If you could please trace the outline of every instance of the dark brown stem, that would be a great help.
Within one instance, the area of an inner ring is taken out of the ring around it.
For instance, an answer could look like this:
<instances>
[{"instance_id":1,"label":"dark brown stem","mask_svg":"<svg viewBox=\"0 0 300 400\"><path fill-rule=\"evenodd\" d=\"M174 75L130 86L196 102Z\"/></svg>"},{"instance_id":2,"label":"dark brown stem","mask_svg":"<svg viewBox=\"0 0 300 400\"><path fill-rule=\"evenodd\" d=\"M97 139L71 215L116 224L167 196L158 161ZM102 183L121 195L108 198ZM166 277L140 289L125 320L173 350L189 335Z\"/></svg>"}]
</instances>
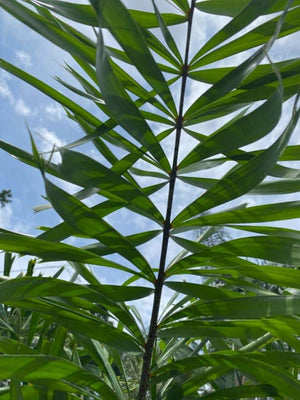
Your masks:
<instances>
[{"instance_id":1,"label":"dark brown stem","mask_svg":"<svg viewBox=\"0 0 300 400\"><path fill-rule=\"evenodd\" d=\"M155 287L154 299L148 337L145 347L139 391L138 396L138 400L146 400L146 396L149 385L150 375L152 356L156 338L158 318L165 275L165 271L167 252L171 226L171 217L177 171L178 156L180 140L183 124L183 111L188 71L189 51L191 39L191 32L193 16L196 0L192 0L191 7L188 16L188 22L186 46L185 52L184 63L182 67L182 76L181 91L176 129L174 154L170 176L169 189L166 216L163 231L162 246L159 266L159 270Z\"/></svg>"}]
</instances>

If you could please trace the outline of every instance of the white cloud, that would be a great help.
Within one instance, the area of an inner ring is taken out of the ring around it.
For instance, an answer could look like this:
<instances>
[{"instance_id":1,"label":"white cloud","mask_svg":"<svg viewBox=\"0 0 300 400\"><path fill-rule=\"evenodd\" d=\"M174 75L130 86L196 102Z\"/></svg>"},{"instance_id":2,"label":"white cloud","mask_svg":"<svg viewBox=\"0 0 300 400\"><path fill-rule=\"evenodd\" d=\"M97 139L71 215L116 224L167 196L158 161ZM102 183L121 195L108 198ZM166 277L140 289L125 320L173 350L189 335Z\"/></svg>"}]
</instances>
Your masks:
<instances>
[{"instance_id":1,"label":"white cloud","mask_svg":"<svg viewBox=\"0 0 300 400\"><path fill-rule=\"evenodd\" d=\"M31 115L35 113L31 110L31 109L22 99L18 99L15 103L15 109L16 113L22 116L24 116L26 117Z\"/></svg>"},{"instance_id":2,"label":"white cloud","mask_svg":"<svg viewBox=\"0 0 300 400\"><path fill-rule=\"evenodd\" d=\"M8 77L7 76L5 72L4 74L2 70L0 76L0 97L5 98L6 98L9 100L10 104L13 104L14 102L14 98L12 93L7 82Z\"/></svg>"},{"instance_id":3,"label":"white cloud","mask_svg":"<svg viewBox=\"0 0 300 400\"><path fill-rule=\"evenodd\" d=\"M24 101L25 100L21 99L16 100L9 86L7 81L11 79L10 75L8 75L6 71L0 71L0 97L8 99L11 106L13 106L15 111L18 115L24 116L26 117L31 116L36 114L36 112L31 109Z\"/></svg>"},{"instance_id":4,"label":"white cloud","mask_svg":"<svg viewBox=\"0 0 300 400\"><path fill-rule=\"evenodd\" d=\"M12 208L10 205L8 205L4 206L6 207L0 207L0 226L5 229L11 229Z\"/></svg>"},{"instance_id":5,"label":"white cloud","mask_svg":"<svg viewBox=\"0 0 300 400\"><path fill-rule=\"evenodd\" d=\"M32 66L31 58L30 54L29 54L24 51L16 51L16 53L15 53L18 60L22 67L23 67L27 68Z\"/></svg>"},{"instance_id":6,"label":"white cloud","mask_svg":"<svg viewBox=\"0 0 300 400\"><path fill-rule=\"evenodd\" d=\"M65 141L59 138L55 133L56 132L51 131L44 127L40 127L35 129L35 131L40 138L42 139L41 146L41 150L43 151L47 151L51 150L54 146L56 147L60 147L64 145Z\"/></svg>"},{"instance_id":7,"label":"white cloud","mask_svg":"<svg viewBox=\"0 0 300 400\"><path fill-rule=\"evenodd\" d=\"M34 133L41 138L39 145L39 150L43 153L48 153L49 157L51 152L54 149L59 148L65 145L67 143L66 142L58 137L55 133L56 132L51 131L44 127L39 127L35 129L34 128ZM60 160L60 156L58 152L55 152L52 156L51 160L55 163L59 162Z\"/></svg>"},{"instance_id":8,"label":"white cloud","mask_svg":"<svg viewBox=\"0 0 300 400\"><path fill-rule=\"evenodd\" d=\"M50 120L58 121L62 120L65 116L65 113L62 107L56 103L52 103L45 106L45 111Z\"/></svg>"}]
</instances>

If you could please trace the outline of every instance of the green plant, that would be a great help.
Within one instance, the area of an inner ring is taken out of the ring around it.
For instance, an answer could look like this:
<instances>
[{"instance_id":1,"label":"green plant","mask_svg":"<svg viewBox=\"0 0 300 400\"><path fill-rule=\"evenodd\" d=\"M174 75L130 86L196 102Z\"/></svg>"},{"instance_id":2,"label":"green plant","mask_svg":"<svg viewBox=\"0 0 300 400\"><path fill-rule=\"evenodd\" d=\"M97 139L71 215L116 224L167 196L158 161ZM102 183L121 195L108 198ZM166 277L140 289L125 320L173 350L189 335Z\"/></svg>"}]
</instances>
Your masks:
<instances>
[{"instance_id":1,"label":"green plant","mask_svg":"<svg viewBox=\"0 0 300 400\"><path fill-rule=\"evenodd\" d=\"M300 392L298 377L299 358L299 231L264 225L260 223L299 218L300 202L292 201L250 206L243 204L228 209L227 203L246 194L285 194L298 192L299 171L280 162L299 160L299 146L288 145L298 119L299 58L261 65L276 39L299 31L300 1L266 0L216 0L204 1L170 0L174 13L161 14L153 0L153 13L127 9L120 0L90 0L89 5L50 0L0 0L1 7L73 56L79 69L67 68L80 87L59 80L62 85L83 98L92 100L99 109L99 115L95 115L35 77L0 59L0 66L43 92L65 107L68 116L79 124L85 133L84 137L59 149L62 159L59 165L41 156L32 138L32 154L0 140L0 147L41 172L49 203L64 221L58 225L47 229L36 238L0 230L0 249L33 255L44 261L67 261L88 284L83 285L50 278L26 277L7 280L0 285L0 303L38 313L72 336L77 346L68 346L69 360L59 354L35 353L32 342L17 352L19 342L2 350L0 358L0 379L11 379L10 398L56 398L58 391L64 398L109 399L221 399L267 397L279 399L298 399ZM198 12L230 16L230 22L190 56L192 24ZM156 229L122 234L106 221L105 217L125 209L155 224ZM249 151L242 148L267 136L278 125L284 101L295 97L288 124L269 147ZM85 264L125 271L129 279L122 285L102 285ZM145 335L138 312L125 302L149 296L155 293L149 329ZM207 239L223 226L243 232L245 236L207 247ZM161 251L155 266L151 266L139 247L159 236L161 240ZM203 82L211 85L186 110L187 85L190 80ZM196 199L176 212L182 186L199 189ZM172 24L186 26L186 44L182 55L172 35ZM252 48L252 54L239 65L208 66ZM73 196L48 179L51 175L80 186L82 190ZM89 142L101 155L102 163L72 149ZM201 123L225 117L229 120L217 130L203 134ZM72 26L70 20L94 28L95 38L88 37ZM161 300L164 287L176 293L162 313ZM184 249L173 261L168 262L170 240ZM72 237L93 240L87 245L71 246L63 241ZM101 195L98 205L89 208L82 200L96 193ZM287 288L281 294L274 293L256 282L263 282ZM271 17L246 33L241 31L264 14ZM105 45L103 30L108 30L116 42L115 47ZM186 141L196 143L182 158L178 153ZM212 169L223 172L221 178L206 178L205 171ZM194 241L188 233L204 227L201 235ZM163 192L164 204L156 204L154 195ZM167 156L171 139L175 145L170 161ZM254 259L268 260L272 265L259 265ZM223 282L221 288L213 285L217 278ZM129 74L128 67L135 69L140 75ZM225 174L222 168L228 163L230 169ZM179 91L179 101L173 99Z\"/></svg>"}]
</instances>

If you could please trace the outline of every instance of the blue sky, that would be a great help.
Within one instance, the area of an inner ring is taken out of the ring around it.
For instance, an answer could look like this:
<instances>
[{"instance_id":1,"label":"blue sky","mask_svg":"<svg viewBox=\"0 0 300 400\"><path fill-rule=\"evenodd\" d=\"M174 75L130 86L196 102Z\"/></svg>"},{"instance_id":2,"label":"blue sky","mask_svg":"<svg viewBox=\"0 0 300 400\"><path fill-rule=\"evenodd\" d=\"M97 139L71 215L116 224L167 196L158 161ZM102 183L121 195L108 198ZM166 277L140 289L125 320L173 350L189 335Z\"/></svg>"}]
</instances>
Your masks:
<instances>
[{"instance_id":1,"label":"blue sky","mask_svg":"<svg viewBox=\"0 0 300 400\"><path fill-rule=\"evenodd\" d=\"M70 142L83 136L80 128L66 117L63 109L52 100L4 71L0 70L0 138L14 145L30 151L30 142L26 124L30 127L40 151L50 150L54 144L60 146ZM57 76L70 82L73 82L63 67L64 62L74 65L71 57L14 19L0 9L0 57L16 65L49 84L73 97L52 78ZM33 207L43 203L44 188L40 173L32 168L14 159L3 151L0 151L0 190L11 188L13 196L12 204L0 210L0 227L35 235L39 234L36 227L40 225L53 226L61 219L50 210L39 213L33 213ZM200 40L204 42L209 36L226 22L227 18L203 15L198 17L194 26L194 35L193 48L197 47ZM291 37L281 39L271 53L274 60L278 61L299 56L299 44L300 34ZM204 90L206 86L193 83L189 88L187 102L190 103L199 96L199 92ZM136 7L151 9L151 0L144 1L131 0L124 2L132 8ZM110 222L122 228L124 223L129 217L125 213L119 221L111 217ZM289 118L288 108L277 132L281 130ZM210 130L216 128L215 122L210 122L200 128ZM154 255L153 248L144 248L146 255L151 259ZM180 42L184 36L175 27L174 34ZM162 0L158 2L166 11L169 6L166 1ZM24 263L24 258L17 261L17 268L21 268ZM139 228L143 228L141 220L135 219L134 222ZM292 144L299 143L299 136L296 132ZM83 105L95 111L94 107L84 100ZM258 197L246 200L254 203L260 201ZM234 61L242 61L244 55L238 55ZM187 192L183 192L181 200L188 197ZM93 150L88 148L89 154L93 156ZM162 195L156 201L162 202ZM158 251L159 240L155 244ZM177 208L183 203L177 202ZM75 190L67 186L65 189ZM192 144L188 143L187 148Z\"/></svg>"}]
</instances>

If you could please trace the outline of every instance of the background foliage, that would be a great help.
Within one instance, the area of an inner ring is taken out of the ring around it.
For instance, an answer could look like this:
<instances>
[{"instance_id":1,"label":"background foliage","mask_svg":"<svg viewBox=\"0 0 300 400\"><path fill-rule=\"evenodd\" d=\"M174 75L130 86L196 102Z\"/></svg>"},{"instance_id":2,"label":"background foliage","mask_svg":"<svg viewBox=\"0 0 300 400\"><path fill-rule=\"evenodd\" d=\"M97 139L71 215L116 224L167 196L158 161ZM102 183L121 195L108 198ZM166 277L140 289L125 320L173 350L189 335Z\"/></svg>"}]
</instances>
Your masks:
<instances>
[{"instance_id":1,"label":"background foliage","mask_svg":"<svg viewBox=\"0 0 300 400\"><path fill-rule=\"evenodd\" d=\"M248 194L264 195L297 193L299 185L299 170L291 164L299 159L299 145L290 145L289 141L298 121L299 57L274 64L267 54L278 38L290 35L299 30L300 1L266 0L194 1L172 0L173 12L161 14L154 0L152 13L127 9L120 0L92 0L87 4L51 0L0 0L0 7L70 54L79 66L68 70L77 86L57 78L64 87L79 96L77 102L26 72L0 58L0 67L33 86L63 106L68 117L80 125L84 134L81 138L48 154L40 154L31 135L32 154L0 140L0 148L41 172L48 202L63 220L55 227L43 227L40 235L35 237L0 229L0 248L5 251L4 272L0 286L1 320L0 361L1 397L12 399L218 399L251 398L298 399L300 394L298 375L299 361L300 272L299 231L275 226L275 222L300 218L300 201L274 201L266 196L263 204L252 206L244 202L242 196ZM59 279L60 270L53 278L34 276L34 260L30 261L25 275L11 278L10 273L14 258L10 252L31 255L42 261L67 261L85 284ZM191 48L192 25L199 13L228 16L228 23L192 53ZM128 276L122 285L103 285L88 265L113 269ZM153 296L152 316L149 323L144 322L136 306ZM190 82L204 83L208 86L191 104L187 103ZM146 244L155 248L158 239L161 244L155 265L151 265L144 250ZM117 229L112 222L126 208L129 216L126 231ZM283 105L288 99L291 104L286 127L273 131L280 121ZM179 48L173 34L173 26L179 26L186 38L184 49ZM72 195L63 188L62 181L78 185L80 190ZM165 308L161 304L163 288L174 292ZM93 101L97 111L93 114L82 106L82 99ZM92 144L98 157L87 156L80 146ZM243 61L238 65L230 64L227 58L239 54ZM233 233L215 241L215 234L229 228ZM182 249L171 261L173 243ZM52 155L59 151L62 161L55 163ZM84 34L79 25L91 28L91 35ZM94 194L98 202L88 201ZM211 120L210 129L203 127ZM140 223L134 224L136 214Z\"/></svg>"}]
</instances>

